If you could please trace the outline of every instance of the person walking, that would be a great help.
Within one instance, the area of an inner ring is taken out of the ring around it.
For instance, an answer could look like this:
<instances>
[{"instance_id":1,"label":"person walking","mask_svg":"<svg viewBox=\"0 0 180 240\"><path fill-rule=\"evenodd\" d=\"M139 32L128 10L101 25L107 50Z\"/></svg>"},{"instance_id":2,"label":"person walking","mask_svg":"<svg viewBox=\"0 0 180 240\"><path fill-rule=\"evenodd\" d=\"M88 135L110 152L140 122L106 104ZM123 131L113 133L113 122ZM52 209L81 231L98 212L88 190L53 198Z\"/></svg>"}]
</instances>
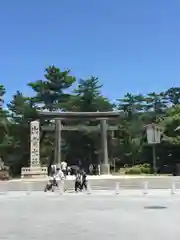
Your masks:
<instances>
[{"instance_id":1,"label":"person walking","mask_svg":"<svg viewBox=\"0 0 180 240\"><path fill-rule=\"evenodd\" d=\"M81 174L82 176L81 190L81 192L84 188L87 192L87 176L85 171L83 169Z\"/></svg>"},{"instance_id":2,"label":"person walking","mask_svg":"<svg viewBox=\"0 0 180 240\"><path fill-rule=\"evenodd\" d=\"M51 170L49 177L48 182L45 187L44 190L44 192L50 191L54 192L55 188L58 186L57 183L55 175L56 174L52 171Z\"/></svg>"},{"instance_id":3,"label":"person walking","mask_svg":"<svg viewBox=\"0 0 180 240\"><path fill-rule=\"evenodd\" d=\"M51 165L50 175L55 175L55 174L57 170L57 168L55 164Z\"/></svg>"},{"instance_id":4,"label":"person walking","mask_svg":"<svg viewBox=\"0 0 180 240\"><path fill-rule=\"evenodd\" d=\"M62 161L61 164L61 169L63 173L65 178L66 178L67 172L67 162L66 161Z\"/></svg>"},{"instance_id":5,"label":"person walking","mask_svg":"<svg viewBox=\"0 0 180 240\"><path fill-rule=\"evenodd\" d=\"M79 171L76 173L75 182L75 192L78 192L80 190L81 192L82 186L82 177Z\"/></svg>"},{"instance_id":6,"label":"person walking","mask_svg":"<svg viewBox=\"0 0 180 240\"><path fill-rule=\"evenodd\" d=\"M55 187L57 187L57 183L55 177L53 176L49 176L49 180L47 184L45 185L44 192L50 191L54 192Z\"/></svg>"},{"instance_id":7,"label":"person walking","mask_svg":"<svg viewBox=\"0 0 180 240\"><path fill-rule=\"evenodd\" d=\"M90 175L93 175L93 164L90 164L89 167L89 171Z\"/></svg>"},{"instance_id":8,"label":"person walking","mask_svg":"<svg viewBox=\"0 0 180 240\"><path fill-rule=\"evenodd\" d=\"M100 177L101 168L100 170L100 165L99 163L97 167L98 169L98 174Z\"/></svg>"},{"instance_id":9,"label":"person walking","mask_svg":"<svg viewBox=\"0 0 180 240\"><path fill-rule=\"evenodd\" d=\"M65 179L63 171L59 168L58 167L55 175L55 181L56 179L58 189L60 189L60 187L64 188L61 190L65 191L64 184L64 179Z\"/></svg>"}]
</instances>

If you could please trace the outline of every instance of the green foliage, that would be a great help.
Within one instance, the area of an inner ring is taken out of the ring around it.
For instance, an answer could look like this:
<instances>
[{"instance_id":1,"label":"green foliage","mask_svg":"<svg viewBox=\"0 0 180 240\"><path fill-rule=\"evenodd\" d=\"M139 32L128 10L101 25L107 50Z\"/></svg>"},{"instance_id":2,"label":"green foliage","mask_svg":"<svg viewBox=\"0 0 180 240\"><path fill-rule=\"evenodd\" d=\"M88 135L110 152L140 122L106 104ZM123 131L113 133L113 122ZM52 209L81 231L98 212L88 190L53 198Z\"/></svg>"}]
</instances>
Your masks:
<instances>
[{"instance_id":1,"label":"green foliage","mask_svg":"<svg viewBox=\"0 0 180 240\"><path fill-rule=\"evenodd\" d=\"M0 111L2 109L3 105L4 102L3 97L6 91L5 90L4 86L0 84Z\"/></svg>"},{"instance_id":2,"label":"green foliage","mask_svg":"<svg viewBox=\"0 0 180 240\"><path fill-rule=\"evenodd\" d=\"M69 102L69 106L68 110L80 112L87 112L106 111L111 111L113 108L113 104L110 103L108 99L104 97L101 93L101 89L102 85L99 82L98 78L92 77L86 80L80 79L77 88L74 90Z\"/></svg>"},{"instance_id":3,"label":"green foliage","mask_svg":"<svg viewBox=\"0 0 180 240\"><path fill-rule=\"evenodd\" d=\"M180 130L175 131L180 125L180 87L172 87L163 92L157 93L141 93L137 94L127 93L121 98L117 99L117 104L112 103L102 92L102 85L97 77L92 77L85 79L76 80L69 69L63 70L54 66L50 66L45 69L44 78L40 80L34 80L27 84L33 91L32 96L25 96L18 90L12 97L11 101L5 107L4 102L4 96L6 93L4 86L0 84L0 154L11 169L12 173L19 173L22 166L28 166L29 162L29 125L30 121L37 119L37 111L45 109L51 111L68 111L81 112L112 111L115 109L120 111L120 117L118 122L110 121L110 124L118 124L119 129L114 138L112 132L108 131L108 136L109 158L116 159L116 164L122 166L125 164L134 165L136 166L126 169L128 174L135 174L150 173L151 167L141 164L137 166L137 163L148 162L152 167L152 153L151 149L146 142L146 135L145 126L150 123L154 122L160 126L162 130L162 143L157 147L158 161L159 166L165 163L174 163L179 160L180 152ZM70 164L76 164L76 159L81 159L83 165L87 165L91 163L97 163L100 158L100 134L97 132L63 132L63 149L62 147L63 158L67 159ZM49 132L43 132L41 138L41 162L47 164L53 161L54 153L54 134ZM87 126L99 124L97 121L91 121L73 120L67 125L83 124ZM40 125L48 125L52 123L48 120L43 120Z\"/></svg>"},{"instance_id":4,"label":"green foliage","mask_svg":"<svg viewBox=\"0 0 180 240\"><path fill-rule=\"evenodd\" d=\"M133 175L140 174L150 174L151 172L151 168L150 164L141 164L143 165L139 164L141 165L137 165L130 167L132 168L126 168L125 171L126 169L125 173L128 174L135 174Z\"/></svg>"},{"instance_id":5,"label":"green foliage","mask_svg":"<svg viewBox=\"0 0 180 240\"><path fill-rule=\"evenodd\" d=\"M55 67L56 66L49 66L49 67L45 69L45 74L44 76L45 80L36 80L38 81L28 83L28 85L32 88L36 95L30 99L36 104L37 109L38 108L43 109L47 109L51 111L63 108L63 104L65 104L68 100L70 96L70 95L64 92L66 90L76 81L75 77L68 75L70 74L70 70L60 71L60 69Z\"/></svg>"},{"instance_id":6,"label":"green foliage","mask_svg":"<svg viewBox=\"0 0 180 240\"><path fill-rule=\"evenodd\" d=\"M171 104L176 105L180 104L180 87L173 87L171 88L166 91L165 91L164 95L165 97Z\"/></svg>"}]
</instances>

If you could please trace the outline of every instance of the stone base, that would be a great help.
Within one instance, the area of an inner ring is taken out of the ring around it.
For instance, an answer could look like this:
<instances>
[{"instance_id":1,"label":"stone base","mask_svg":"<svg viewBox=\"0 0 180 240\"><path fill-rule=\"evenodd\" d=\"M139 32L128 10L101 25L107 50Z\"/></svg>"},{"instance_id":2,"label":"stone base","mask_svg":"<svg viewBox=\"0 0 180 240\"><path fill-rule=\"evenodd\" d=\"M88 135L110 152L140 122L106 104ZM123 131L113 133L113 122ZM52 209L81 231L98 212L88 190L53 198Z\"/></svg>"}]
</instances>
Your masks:
<instances>
[{"instance_id":1,"label":"stone base","mask_svg":"<svg viewBox=\"0 0 180 240\"><path fill-rule=\"evenodd\" d=\"M43 178L47 177L48 173L48 171L47 167L34 166L32 167L23 167L21 170L21 178Z\"/></svg>"},{"instance_id":2,"label":"stone base","mask_svg":"<svg viewBox=\"0 0 180 240\"><path fill-rule=\"evenodd\" d=\"M106 175L110 174L110 164L101 164L100 167L100 173Z\"/></svg>"}]
</instances>

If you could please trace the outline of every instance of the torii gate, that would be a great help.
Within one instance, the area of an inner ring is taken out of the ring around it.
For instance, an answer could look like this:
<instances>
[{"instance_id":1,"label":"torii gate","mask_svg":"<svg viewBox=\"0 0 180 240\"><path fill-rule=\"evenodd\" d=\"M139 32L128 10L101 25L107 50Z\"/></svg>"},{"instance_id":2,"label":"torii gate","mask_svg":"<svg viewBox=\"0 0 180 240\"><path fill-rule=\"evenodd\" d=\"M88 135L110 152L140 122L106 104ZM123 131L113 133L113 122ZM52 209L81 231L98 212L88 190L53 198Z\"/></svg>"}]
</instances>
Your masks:
<instances>
[{"instance_id":1,"label":"torii gate","mask_svg":"<svg viewBox=\"0 0 180 240\"><path fill-rule=\"evenodd\" d=\"M39 112L38 114L40 119L42 118L49 119L55 119L55 124L50 126L46 126L42 127L42 131L55 131L55 159L57 159L57 164L60 165L61 161L61 135L62 131L83 131L88 129L90 131L100 131L101 133L102 159L100 168L101 170L101 174L110 174L110 168L108 156L107 137L107 130L114 131L118 130L118 126L114 125L112 126L108 126L107 120L111 119L115 119L119 118L120 112ZM47 174L47 168L43 167L44 168L40 167L40 154L39 145L40 137L39 139L40 133L40 125L39 121L31 122L31 145L30 164L30 168L22 168L22 178L26 175L43 175ZM67 120L74 120L77 119L99 120L100 124L96 126L86 126L82 125L70 126L66 126L62 125L62 121Z\"/></svg>"}]
</instances>

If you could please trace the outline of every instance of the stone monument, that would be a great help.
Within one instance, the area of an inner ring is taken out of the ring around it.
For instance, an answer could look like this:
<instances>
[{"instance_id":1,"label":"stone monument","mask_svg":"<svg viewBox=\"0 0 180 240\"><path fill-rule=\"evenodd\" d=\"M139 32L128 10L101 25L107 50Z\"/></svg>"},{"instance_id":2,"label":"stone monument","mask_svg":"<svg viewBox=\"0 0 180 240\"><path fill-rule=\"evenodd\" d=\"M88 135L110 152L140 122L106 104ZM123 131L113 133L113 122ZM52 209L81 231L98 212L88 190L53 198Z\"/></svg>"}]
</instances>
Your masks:
<instances>
[{"instance_id":1,"label":"stone monument","mask_svg":"<svg viewBox=\"0 0 180 240\"><path fill-rule=\"evenodd\" d=\"M42 177L47 176L47 167L41 167L40 164L40 125L39 121L32 121L30 124L30 167L23 167L21 170L21 176L22 178L27 177Z\"/></svg>"}]
</instances>

